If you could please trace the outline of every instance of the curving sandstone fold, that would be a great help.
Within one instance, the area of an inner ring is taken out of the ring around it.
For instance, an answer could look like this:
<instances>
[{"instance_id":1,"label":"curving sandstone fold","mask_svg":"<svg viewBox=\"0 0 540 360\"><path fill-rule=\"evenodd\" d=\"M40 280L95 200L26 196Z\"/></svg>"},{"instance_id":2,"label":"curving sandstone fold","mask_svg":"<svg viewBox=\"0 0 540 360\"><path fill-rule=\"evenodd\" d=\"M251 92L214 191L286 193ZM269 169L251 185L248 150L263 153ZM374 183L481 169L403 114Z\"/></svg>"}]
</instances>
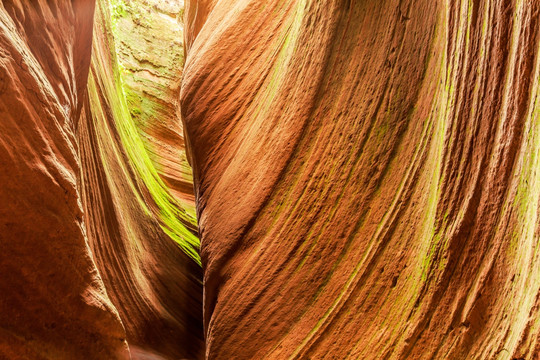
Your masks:
<instances>
[{"instance_id":1,"label":"curving sandstone fold","mask_svg":"<svg viewBox=\"0 0 540 360\"><path fill-rule=\"evenodd\" d=\"M129 354L125 340L126 336L117 312L108 297L89 250L83 220L80 192L77 187L77 178L80 168L75 130L78 125L88 74L94 5L92 1L79 0L63 2L3 0L0 5L0 272L0 359L129 359Z\"/></svg>"},{"instance_id":2,"label":"curving sandstone fold","mask_svg":"<svg viewBox=\"0 0 540 360\"><path fill-rule=\"evenodd\" d=\"M208 359L347 359L441 359L532 359L540 357L538 312L540 288L540 159L540 2L532 0L401 0L364 1L191 0L186 3L185 43L188 49L181 94L181 106L195 178L204 273L204 321Z\"/></svg>"}]
</instances>

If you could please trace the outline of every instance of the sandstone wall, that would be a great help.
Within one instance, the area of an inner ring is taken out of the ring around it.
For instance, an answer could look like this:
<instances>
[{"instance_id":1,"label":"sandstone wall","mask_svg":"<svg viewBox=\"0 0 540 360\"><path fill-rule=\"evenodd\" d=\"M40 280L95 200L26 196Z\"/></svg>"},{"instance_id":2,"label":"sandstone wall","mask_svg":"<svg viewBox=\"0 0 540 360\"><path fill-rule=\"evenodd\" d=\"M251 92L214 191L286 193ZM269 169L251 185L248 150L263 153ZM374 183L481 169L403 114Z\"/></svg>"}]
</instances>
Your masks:
<instances>
[{"instance_id":1,"label":"sandstone wall","mask_svg":"<svg viewBox=\"0 0 540 360\"><path fill-rule=\"evenodd\" d=\"M87 241L81 197L77 182L80 166L76 133L85 92L90 56L94 5L92 1L79 0L67 2L3 0L0 4L0 275L0 359L73 359L77 358L112 359L129 358L124 331L117 312L110 300L94 263Z\"/></svg>"},{"instance_id":2,"label":"sandstone wall","mask_svg":"<svg viewBox=\"0 0 540 360\"><path fill-rule=\"evenodd\" d=\"M186 62L180 100L195 171L204 279L204 322L207 339L206 352L209 359L243 358L248 359L404 359L532 359L540 357L538 316L540 281L539 265L540 133L539 79L540 38L539 1L458 0L308 1L248 0L191 0L186 3Z\"/></svg>"}]
</instances>

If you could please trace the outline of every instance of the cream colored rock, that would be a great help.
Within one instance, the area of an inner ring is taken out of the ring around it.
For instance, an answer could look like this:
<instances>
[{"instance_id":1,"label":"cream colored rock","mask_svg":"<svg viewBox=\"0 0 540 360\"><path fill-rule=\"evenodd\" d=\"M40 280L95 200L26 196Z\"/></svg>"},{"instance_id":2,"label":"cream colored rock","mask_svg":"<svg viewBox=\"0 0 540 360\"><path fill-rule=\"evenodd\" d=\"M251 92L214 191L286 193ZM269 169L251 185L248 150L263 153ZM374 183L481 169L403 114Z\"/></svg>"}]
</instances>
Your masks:
<instances>
[{"instance_id":1,"label":"cream colored rock","mask_svg":"<svg viewBox=\"0 0 540 360\"><path fill-rule=\"evenodd\" d=\"M184 61L183 38L183 19L184 3L179 0L132 0L128 2L121 0L113 0L114 37L125 91L130 112L135 121L147 149L161 177L184 207L194 212L193 180L191 168L186 158L182 124L180 119L179 94Z\"/></svg>"}]
</instances>

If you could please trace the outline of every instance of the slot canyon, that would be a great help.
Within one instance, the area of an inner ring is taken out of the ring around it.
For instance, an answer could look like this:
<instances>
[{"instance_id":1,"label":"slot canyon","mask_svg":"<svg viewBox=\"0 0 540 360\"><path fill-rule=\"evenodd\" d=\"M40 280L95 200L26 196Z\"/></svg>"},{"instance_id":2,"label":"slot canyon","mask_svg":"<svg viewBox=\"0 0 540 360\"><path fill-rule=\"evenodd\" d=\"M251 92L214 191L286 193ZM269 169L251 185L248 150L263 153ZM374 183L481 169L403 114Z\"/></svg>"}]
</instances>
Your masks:
<instances>
[{"instance_id":1,"label":"slot canyon","mask_svg":"<svg viewBox=\"0 0 540 360\"><path fill-rule=\"evenodd\" d=\"M540 360L540 0L0 0L0 360L359 359Z\"/></svg>"}]
</instances>

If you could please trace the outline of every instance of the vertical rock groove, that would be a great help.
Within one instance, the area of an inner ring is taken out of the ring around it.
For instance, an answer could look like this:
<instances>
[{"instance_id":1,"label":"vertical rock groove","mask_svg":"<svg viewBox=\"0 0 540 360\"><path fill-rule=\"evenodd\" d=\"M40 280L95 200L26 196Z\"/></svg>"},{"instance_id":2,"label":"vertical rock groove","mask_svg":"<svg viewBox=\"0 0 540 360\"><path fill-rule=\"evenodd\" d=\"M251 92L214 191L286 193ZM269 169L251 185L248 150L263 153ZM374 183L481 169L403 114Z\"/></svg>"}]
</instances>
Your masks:
<instances>
[{"instance_id":1,"label":"vertical rock groove","mask_svg":"<svg viewBox=\"0 0 540 360\"><path fill-rule=\"evenodd\" d=\"M447 359L538 358L539 233L540 109L538 101L540 34L538 1L456 0L313 1L191 0L186 3L185 43L188 50L181 93L181 107L194 168L204 277L204 321L208 359L381 358Z\"/></svg>"}]
</instances>

